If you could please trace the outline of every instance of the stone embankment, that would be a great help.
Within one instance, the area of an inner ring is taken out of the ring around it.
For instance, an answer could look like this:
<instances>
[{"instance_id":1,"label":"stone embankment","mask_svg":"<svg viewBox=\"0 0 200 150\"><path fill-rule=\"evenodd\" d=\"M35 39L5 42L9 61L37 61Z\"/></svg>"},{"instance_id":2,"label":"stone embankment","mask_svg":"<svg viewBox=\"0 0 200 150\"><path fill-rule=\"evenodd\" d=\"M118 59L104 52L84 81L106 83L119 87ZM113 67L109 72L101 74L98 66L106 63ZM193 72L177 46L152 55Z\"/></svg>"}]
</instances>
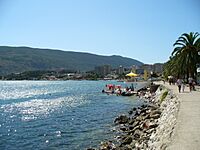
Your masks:
<instances>
[{"instance_id":1,"label":"stone embankment","mask_svg":"<svg viewBox=\"0 0 200 150\"><path fill-rule=\"evenodd\" d=\"M99 148L101 150L130 150L134 149L155 150L162 150L166 149L171 139L176 122L176 117L178 110L179 106L179 102L176 96L172 92L165 88L160 86L155 93L150 93L150 90L145 91L141 91L140 98L145 98L146 103L138 108L134 108L128 112L128 115L122 115L118 116L115 120L116 128L118 135L114 141L108 141L102 142ZM88 148L88 150L95 150L92 148Z\"/></svg>"}]
</instances>

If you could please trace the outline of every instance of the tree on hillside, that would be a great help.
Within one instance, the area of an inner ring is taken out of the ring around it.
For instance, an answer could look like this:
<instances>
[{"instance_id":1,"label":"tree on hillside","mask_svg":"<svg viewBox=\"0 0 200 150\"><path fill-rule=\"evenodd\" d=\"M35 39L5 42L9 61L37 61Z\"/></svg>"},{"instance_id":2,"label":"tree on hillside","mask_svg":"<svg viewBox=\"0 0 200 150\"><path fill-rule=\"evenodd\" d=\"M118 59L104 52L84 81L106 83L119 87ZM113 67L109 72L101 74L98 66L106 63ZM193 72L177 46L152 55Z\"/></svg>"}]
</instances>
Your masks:
<instances>
[{"instance_id":1,"label":"tree on hillside","mask_svg":"<svg viewBox=\"0 0 200 150\"><path fill-rule=\"evenodd\" d=\"M166 71L164 72L168 72L167 71L174 74L175 76L180 77L178 76L183 76L187 78L188 78L190 74L193 78L195 78L196 72L196 67L197 63L200 63L200 57L198 54L199 51L200 53L200 40L199 33L190 32L189 34L186 33L182 34L174 44L173 46L175 47L171 55L170 60L166 63L165 68Z\"/></svg>"}]
</instances>

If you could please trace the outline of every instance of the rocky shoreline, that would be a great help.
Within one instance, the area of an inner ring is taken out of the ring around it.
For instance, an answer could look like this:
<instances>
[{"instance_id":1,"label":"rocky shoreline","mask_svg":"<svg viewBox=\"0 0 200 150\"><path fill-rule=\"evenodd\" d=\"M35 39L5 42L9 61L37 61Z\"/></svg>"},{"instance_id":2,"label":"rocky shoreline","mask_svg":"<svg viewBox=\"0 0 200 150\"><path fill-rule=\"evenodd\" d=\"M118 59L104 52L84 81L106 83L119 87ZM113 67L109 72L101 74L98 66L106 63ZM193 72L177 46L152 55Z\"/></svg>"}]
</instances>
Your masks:
<instances>
[{"instance_id":1,"label":"rocky shoreline","mask_svg":"<svg viewBox=\"0 0 200 150\"><path fill-rule=\"evenodd\" d=\"M170 142L174 129L176 122L176 118L180 103L176 96L170 91L164 87L159 86L156 92L151 92L150 88L145 89L139 92L140 98L145 98L145 104L137 108L132 108L128 113L128 115L123 114L117 117L114 121L116 127L117 137L112 141L105 141L101 143L98 149L101 150L129 150L136 149L141 150L139 149L150 150L158 150L156 149L162 150L166 149ZM93 148L89 148L86 150L98 150Z\"/></svg>"}]
</instances>

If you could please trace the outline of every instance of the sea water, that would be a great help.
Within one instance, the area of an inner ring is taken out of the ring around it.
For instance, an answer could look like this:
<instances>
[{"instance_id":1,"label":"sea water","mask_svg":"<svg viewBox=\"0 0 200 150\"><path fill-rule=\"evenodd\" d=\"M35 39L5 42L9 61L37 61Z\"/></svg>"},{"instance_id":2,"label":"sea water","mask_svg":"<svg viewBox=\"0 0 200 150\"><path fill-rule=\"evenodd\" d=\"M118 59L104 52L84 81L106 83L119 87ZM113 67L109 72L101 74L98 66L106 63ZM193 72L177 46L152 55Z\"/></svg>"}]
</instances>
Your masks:
<instances>
[{"instance_id":1,"label":"sea water","mask_svg":"<svg viewBox=\"0 0 200 150\"><path fill-rule=\"evenodd\" d=\"M78 150L85 149L89 147L94 147L99 145L101 141L114 138L114 134L112 130L114 126L114 118L123 113L127 113L131 108L142 104L142 101L135 97L126 97L106 94L101 92L105 85L111 83L120 84L114 81L0 81L0 149L16 150L39 149L57 149Z\"/></svg>"}]
</instances>

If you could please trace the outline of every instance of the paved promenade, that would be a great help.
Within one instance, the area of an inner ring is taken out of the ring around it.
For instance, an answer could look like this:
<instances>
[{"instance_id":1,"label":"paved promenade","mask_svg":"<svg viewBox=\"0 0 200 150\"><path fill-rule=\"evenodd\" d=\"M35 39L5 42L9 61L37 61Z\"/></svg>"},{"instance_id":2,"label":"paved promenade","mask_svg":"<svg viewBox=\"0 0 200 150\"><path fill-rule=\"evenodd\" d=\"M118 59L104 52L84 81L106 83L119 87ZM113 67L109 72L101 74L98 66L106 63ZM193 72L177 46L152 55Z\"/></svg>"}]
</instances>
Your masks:
<instances>
[{"instance_id":1,"label":"paved promenade","mask_svg":"<svg viewBox=\"0 0 200 150\"><path fill-rule=\"evenodd\" d=\"M180 109L178 113L177 122L177 124L175 130L175 134L170 145L168 149L171 150L200 150L200 90L198 86L196 91L189 92L189 87L185 87L185 92L179 93L178 92L178 87L175 85L170 85L167 83L163 84L163 85L172 90L176 94L180 101Z\"/></svg>"}]
</instances>

